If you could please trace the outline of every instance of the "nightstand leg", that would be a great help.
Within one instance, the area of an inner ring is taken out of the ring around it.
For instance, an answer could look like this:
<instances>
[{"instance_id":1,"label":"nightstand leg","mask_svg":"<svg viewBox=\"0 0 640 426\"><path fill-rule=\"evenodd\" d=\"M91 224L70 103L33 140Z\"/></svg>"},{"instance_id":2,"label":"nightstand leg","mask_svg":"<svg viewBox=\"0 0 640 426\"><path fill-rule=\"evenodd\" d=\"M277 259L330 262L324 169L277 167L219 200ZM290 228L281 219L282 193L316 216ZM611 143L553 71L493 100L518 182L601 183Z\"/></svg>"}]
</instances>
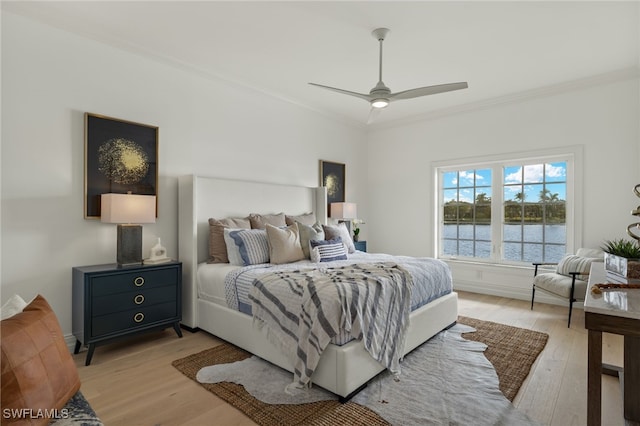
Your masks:
<instances>
[{"instance_id":1,"label":"nightstand leg","mask_svg":"<svg viewBox=\"0 0 640 426\"><path fill-rule=\"evenodd\" d=\"M173 327L179 338L182 338L182 332L180 327L179 322L175 322L174 324L173 322Z\"/></svg>"},{"instance_id":2,"label":"nightstand leg","mask_svg":"<svg viewBox=\"0 0 640 426\"><path fill-rule=\"evenodd\" d=\"M89 344L88 349L87 358L86 356L85 366L89 366L91 362L92 357L95 349L95 344Z\"/></svg>"},{"instance_id":3,"label":"nightstand leg","mask_svg":"<svg viewBox=\"0 0 640 426\"><path fill-rule=\"evenodd\" d=\"M74 350L74 354L78 354L81 347L81 343L77 338L76 341Z\"/></svg>"}]
</instances>

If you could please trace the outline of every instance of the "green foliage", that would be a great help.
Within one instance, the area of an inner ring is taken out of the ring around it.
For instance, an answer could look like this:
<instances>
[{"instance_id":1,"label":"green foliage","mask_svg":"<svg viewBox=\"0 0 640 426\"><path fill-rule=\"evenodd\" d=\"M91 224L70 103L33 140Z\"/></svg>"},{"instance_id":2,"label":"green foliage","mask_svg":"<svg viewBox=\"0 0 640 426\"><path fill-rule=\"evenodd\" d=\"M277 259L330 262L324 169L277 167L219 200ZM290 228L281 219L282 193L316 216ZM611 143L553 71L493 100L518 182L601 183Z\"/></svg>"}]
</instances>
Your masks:
<instances>
[{"instance_id":1,"label":"green foliage","mask_svg":"<svg viewBox=\"0 0 640 426\"><path fill-rule=\"evenodd\" d=\"M612 240L607 240L602 248L602 250L610 254L630 259L636 259L640 258L640 247L636 242L624 239L620 239Z\"/></svg>"},{"instance_id":2,"label":"green foliage","mask_svg":"<svg viewBox=\"0 0 640 426\"><path fill-rule=\"evenodd\" d=\"M505 223L512 224L518 223L529 224L529 223L536 224L544 223L549 224L564 224L566 220L566 202L563 200L553 201L553 193L548 202L518 202L511 200L504 201L504 213ZM492 218L491 197L487 197L483 194L478 194L474 203L452 200L445 202L443 207L444 223L463 223L490 224Z\"/></svg>"}]
</instances>

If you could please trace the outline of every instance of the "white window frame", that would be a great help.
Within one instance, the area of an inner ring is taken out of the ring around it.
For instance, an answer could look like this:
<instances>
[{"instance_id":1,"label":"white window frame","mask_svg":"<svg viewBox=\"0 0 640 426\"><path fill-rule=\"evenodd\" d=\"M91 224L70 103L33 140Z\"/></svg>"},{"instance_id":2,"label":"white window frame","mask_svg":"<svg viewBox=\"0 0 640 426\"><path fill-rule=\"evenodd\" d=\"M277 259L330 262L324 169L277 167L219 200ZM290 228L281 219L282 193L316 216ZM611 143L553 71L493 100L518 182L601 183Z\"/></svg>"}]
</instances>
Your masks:
<instances>
[{"instance_id":1,"label":"white window frame","mask_svg":"<svg viewBox=\"0 0 640 426\"><path fill-rule=\"evenodd\" d=\"M544 163L565 162L567 166L566 187L566 253L574 253L576 249L582 246L582 226L583 222L582 207L583 203L582 196L583 191L582 183L583 145L496 155L490 155L479 157L454 160L438 161L432 163L432 169L434 184L434 252L438 258L443 260L493 264L498 265L531 266L528 262L502 260L504 211L503 207L504 187L504 167L517 165L521 166ZM441 177L444 172L492 168L492 190L491 207L492 215L491 228L492 250L490 258L481 258L444 255L441 240L444 232L442 215L445 201L443 195Z\"/></svg>"}]
</instances>

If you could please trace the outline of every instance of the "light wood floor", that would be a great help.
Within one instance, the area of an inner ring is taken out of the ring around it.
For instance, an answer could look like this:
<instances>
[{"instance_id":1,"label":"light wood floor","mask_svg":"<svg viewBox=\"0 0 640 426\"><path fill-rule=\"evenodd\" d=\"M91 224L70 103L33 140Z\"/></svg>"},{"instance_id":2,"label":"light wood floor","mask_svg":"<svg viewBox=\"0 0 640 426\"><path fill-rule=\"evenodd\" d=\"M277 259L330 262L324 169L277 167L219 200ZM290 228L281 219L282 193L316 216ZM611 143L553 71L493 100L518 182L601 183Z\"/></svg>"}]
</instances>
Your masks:
<instances>
[{"instance_id":1,"label":"light wood floor","mask_svg":"<svg viewBox=\"0 0 640 426\"><path fill-rule=\"evenodd\" d=\"M128 340L98 347L89 367L84 366L86 351L74 356L82 382L81 390L106 425L251 425L255 424L241 413L171 367L171 361L211 347L219 343L216 338L204 332L187 333L179 340L172 329ZM514 405L542 424L563 426L586 425L587 354L587 333L584 327L584 312L575 308L570 330L566 325L567 308L538 303L531 312L529 302L464 292L459 292L459 311L461 315L542 331L551 335L548 343L514 401ZM620 387L617 379L603 375L603 425L624 425ZM622 340L619 336L603 334L603 362L622 365Z\"/></svg>"}]
</instances>

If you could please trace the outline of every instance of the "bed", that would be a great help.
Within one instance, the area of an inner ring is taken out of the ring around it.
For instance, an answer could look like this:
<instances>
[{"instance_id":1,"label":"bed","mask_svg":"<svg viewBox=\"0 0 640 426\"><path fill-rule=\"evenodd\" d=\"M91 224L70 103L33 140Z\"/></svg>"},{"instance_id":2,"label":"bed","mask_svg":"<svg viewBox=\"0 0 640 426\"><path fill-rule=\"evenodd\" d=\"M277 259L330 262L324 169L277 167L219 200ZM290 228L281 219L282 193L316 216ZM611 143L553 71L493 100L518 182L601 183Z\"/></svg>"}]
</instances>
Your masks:
<instances>
[{"instance_id":1,"label":"bed","mask_svg":"<svg viewBox=\"0 0 640 426\"><path fill-rule=\"evenodd\" d=\"M319 223L327 224L327 203L326 188L284 185L187 175L179 177L179 258L183 263L183 325L193 329L202 329L289 371L293 371L292 361L268 338L266 332L255 327L251 316L230 307L224 291L198 286L205 276L214 276L219 282L238 267L228 264L208 265L209 218L241 217L253 213L268 213L283 212L297 216L312 211ZM360 340L352 340L344 344L329 344L322 354L312 377L313 383L346 399L386 368L369 355ZM411 310L409 325L406 332L405 354L409 352L442 330L452 325L457 319L457 293L450 291ZM355 252L353 259L364 259L367 255Z\"/></svg>"}]
</instances>

